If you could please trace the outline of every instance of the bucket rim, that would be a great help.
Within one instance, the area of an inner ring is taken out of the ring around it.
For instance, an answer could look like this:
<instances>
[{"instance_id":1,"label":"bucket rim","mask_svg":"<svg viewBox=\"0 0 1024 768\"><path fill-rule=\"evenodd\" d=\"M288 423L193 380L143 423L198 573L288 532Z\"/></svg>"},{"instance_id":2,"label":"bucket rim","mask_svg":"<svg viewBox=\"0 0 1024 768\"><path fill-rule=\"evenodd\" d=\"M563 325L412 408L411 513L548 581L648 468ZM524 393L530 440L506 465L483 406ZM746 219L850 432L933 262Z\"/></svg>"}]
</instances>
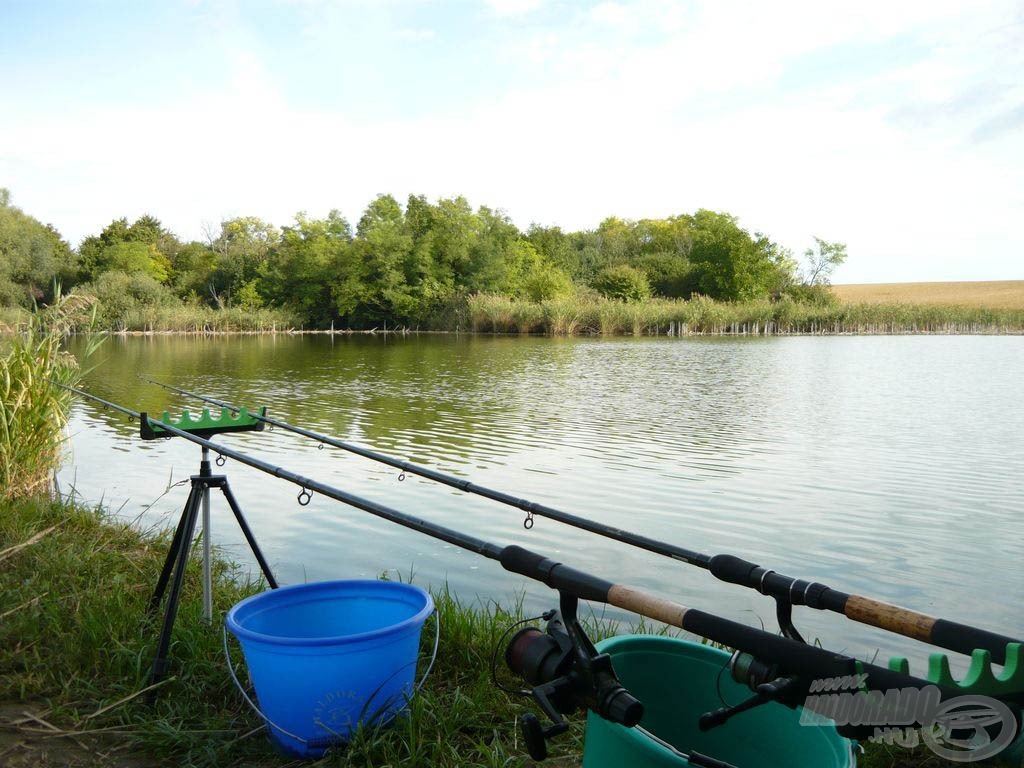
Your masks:
<instances>
[{"instance_id":1,"label":"bucket rim","mask_svg":"<svg viewBox=\"0 0 1024 768\"><path fill-rule=\"evenodd\" d=\"M400 633L409 627L422 625L435 610L434 601L429 592L415 585L398 582L370 579L322 581L291 585L270 589L244 599L234 605L226 614L225 625L240 641L247 640L279 647L314 647L318 646L352 644ZM316 593L343 590L350 592L367 589L380 592L400 592L423 599L423 607L411 616L393 624L380 628L358 633L312 637L290 637L259 632L246 627L238 619L255 606L285 601L294 593L301 592Z\"/></svg>"},{"instance_id":2,"label":"bucket rim","mask_svg":"<svg viewBox=\"0 0 1024 768\"><path fill-rule=\"evenodd\" d=\"M687 646L698 655L705 655L709 657L730 656L729 652L708 644L686 638L645 634L622 634L602 639L595 644L596 649L602 653L607 652L627 650L632 652L648 650L664 650L677 649L681 646Z\"/></svg>"}]
</instances>

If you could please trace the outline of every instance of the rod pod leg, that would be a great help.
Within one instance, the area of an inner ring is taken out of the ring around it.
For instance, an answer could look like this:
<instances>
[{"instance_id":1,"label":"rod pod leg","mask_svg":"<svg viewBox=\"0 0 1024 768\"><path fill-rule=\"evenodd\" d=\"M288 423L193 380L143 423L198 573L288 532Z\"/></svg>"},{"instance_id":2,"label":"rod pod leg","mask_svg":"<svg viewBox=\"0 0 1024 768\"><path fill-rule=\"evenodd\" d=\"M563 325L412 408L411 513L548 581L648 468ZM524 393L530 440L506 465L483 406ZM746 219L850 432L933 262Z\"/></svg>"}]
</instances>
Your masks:
<instances>
[{"instance_id":1,"label":"rod pod leg","mask_svg":"<svg viewBox=\"0 0 1024 768\"><path fill-rule=\"evenodd\" d=\"M193 497L199 492L194 482L183 509L182 515L177 526L160 575L149 604L149 610L151 614L158 609L176 562L183 537L188 518L188 511L196 501Z\"/></svg>"},{"instance_id":2,"label":"rod pod leg","mask_svg":"<svg viewBox=\"0 0 1024 768\"><path fill-rule=\"evenodd\" d=\"M171 584L171 589L167 599L162 627L149 679L150 685L160 682L166 673L169 647L191 545L205 485L205 478L193 477L191 491L179 527L180 536L176 550L172 547L172 551L175 556Z\"/></svg>"},{"instance_id":3,"label":"rod pod leg","mask_svg":"<svg viewBox=\"0 0 1024 768\"><path fill-rule=\"evenodd\" d=\"M278 584L271 571L270 567L258 545L254 536L225 478L220 488L231 509L246 540L258 563L269 586L273 589L278 588Z\"/></svg>"}]
</instances>

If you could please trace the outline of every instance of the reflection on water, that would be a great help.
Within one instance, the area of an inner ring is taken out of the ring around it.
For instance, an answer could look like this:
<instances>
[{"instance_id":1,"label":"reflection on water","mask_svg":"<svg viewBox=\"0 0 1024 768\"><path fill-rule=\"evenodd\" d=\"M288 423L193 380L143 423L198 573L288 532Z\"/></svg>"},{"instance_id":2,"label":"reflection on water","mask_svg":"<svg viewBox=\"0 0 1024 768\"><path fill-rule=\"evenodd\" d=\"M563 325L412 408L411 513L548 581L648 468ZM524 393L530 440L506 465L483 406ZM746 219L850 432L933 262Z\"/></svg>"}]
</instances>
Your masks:
<instances>
[{"instance_id":1,"label":"reflection on water","mask_svg":"<svg viewBox=\"0 0 1024 768\"><path fill-rule=\"evenodd\" d=\"M275 417L568 511L706 553L733 552L785 573L1017 636L1024 634L1019 608L1024 599L1024 544L1018 532L1024 505L1024 419L1019 394L1024 375L1024 337L858 337L725 340L492 338L488 337L348 338L265 336L218 339L140 338L107 340L86 386L94 393L139 411L196 409L199 404L137 379L136 373L251 407L266 405ZM542 519L526 532L522 513L396 471L279 431L219 436L223 443L367 498L498 543L518 543L584 568L747 623L773 625L773 607L764 597L717 582L701 571ZM463 599L510 600L524 590L530 607L547 606L555 597L540 585L528 585L491 562L323 498L300 508L295 487L230 461L224 471L282 582L371 576L393 568L426 584L448 583ZM143 444L124 417L83 402L74 410L70 456L61 481L147 525L172 525L188 491L167 487L198 470L199 448L180 439ZM927 649L830 615L797 608L797 625L829 646L869 656L877 649L910 655L919 669ZM214 538L242 563L249 563L244 543L222 503Z\"/></svg>"}]
</instances>

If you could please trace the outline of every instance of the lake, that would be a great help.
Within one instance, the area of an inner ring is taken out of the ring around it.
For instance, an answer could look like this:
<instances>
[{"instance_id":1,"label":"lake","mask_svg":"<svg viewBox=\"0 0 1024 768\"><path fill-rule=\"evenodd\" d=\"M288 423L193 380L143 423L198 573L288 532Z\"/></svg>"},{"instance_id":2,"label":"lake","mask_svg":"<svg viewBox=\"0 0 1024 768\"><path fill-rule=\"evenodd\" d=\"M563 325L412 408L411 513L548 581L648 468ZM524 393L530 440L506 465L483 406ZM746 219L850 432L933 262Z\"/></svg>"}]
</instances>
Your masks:
<instances>
[{"instance_id":1,"label":"lake","mask_svg":"<svg viewBox=\"0 0 1024 768\"><path fill-rule=\"evenodd\" d=\"M202 405L143 381L136 374L249 407L266 406L273 417L579 515L708 554L733 553L784 573L1010 635L1024 635L1024 538L1020 535L1024 500L1024 337L909 336L676 339L516 338L480 336L280 336L109 338L99 350L83 387L102 398L153 415ZM707 572L542 518L526 531L523 512L443 486L277 430L217 436L218 442L322 482L501 545L516 543L581 569L746 623L776 628L772 601L751 591L718 582ZM425 586L447 586L467 604L523 600L530 611L556 606L556 593L506 572L494 562L315 494L308 507L297 504L298 487L229 460L222 469L281 583L399 574ZM175 525L189 490L179 483L199 470L200 447L181 439L143 443L126 417L83 400L74 406L61 485L146 527ZM797 607L794 620L805 636L864 658L905 654L920 675L929 647L827 613ZM246 567L254 563L222 496L213 492L213 541Z\"/></svg>"}]
</instances>

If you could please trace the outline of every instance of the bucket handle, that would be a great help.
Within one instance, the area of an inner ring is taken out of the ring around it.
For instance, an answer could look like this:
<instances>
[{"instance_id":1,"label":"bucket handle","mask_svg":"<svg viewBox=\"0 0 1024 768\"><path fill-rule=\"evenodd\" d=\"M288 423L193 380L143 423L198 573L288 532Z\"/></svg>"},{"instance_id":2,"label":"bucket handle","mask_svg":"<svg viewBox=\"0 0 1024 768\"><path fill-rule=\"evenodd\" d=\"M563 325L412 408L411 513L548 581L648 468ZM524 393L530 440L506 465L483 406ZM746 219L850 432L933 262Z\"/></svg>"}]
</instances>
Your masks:
<instances>
[{"instance_id":1,"label":"bucket handle","mask_svg":"<svg viewBox=\"0 0 1024 768\"><path fill-rule=\"evenodd\" d=\"M240 694L253 711L269 726L288 737L304 744L310 744L309 740L294 734L273 722L259 707L248 694L237 676L230 654L228 641L226 621L222 627L223 647L228 670L232 680ZM420 692L435 663L439 645L440 627L439 613L435 607L432 612L435 622L435 637L430 660L422 676L414 688L410 699ZM397 673L398 669L392 676Z\"/></svg>"}]
</instances>

